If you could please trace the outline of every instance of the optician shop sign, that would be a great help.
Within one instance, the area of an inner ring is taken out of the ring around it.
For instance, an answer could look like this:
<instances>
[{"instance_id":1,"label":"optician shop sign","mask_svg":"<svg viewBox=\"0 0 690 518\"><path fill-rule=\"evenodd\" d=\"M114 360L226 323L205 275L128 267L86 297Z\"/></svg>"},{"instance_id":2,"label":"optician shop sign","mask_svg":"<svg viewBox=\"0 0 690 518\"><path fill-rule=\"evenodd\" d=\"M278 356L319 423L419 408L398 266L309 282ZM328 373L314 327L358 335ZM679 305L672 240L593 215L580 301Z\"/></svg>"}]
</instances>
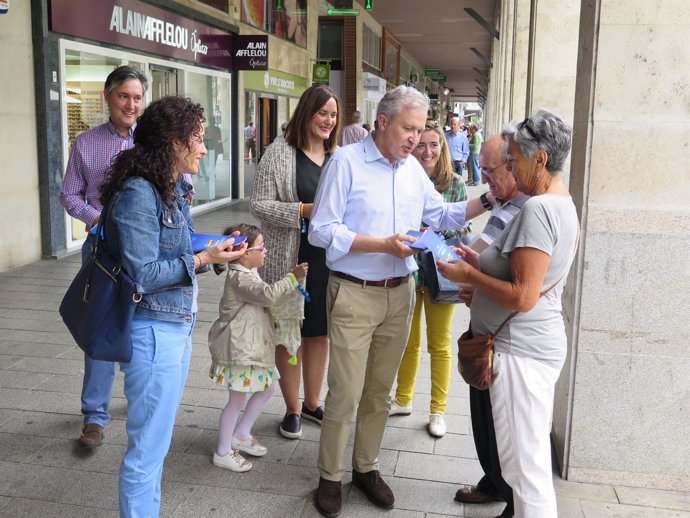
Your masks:
<instances>
[{"instance_id":1,"label":"optician shop sign","mask_svg":"<svg viewBox=\"0 0 690 518\"><path fill-rule=\"evenodd\" d=\"M243 72L244 84L245 90L252 90L294 97L300 97L307 87L307 79L302 77L286 73L271 69L264 72L252 71Z\"/></svg>"},{"instance_id":2,"label":"optician shop sign","mask_svg":"<svg viewBox=\"0 0 690 518\"><path fill-rule=\"evenodd\" d=\"M50 30L75 36L202 64L227 69L233 69L231 34L136 0L50 0Z\"/></svg>"}]
</instances>

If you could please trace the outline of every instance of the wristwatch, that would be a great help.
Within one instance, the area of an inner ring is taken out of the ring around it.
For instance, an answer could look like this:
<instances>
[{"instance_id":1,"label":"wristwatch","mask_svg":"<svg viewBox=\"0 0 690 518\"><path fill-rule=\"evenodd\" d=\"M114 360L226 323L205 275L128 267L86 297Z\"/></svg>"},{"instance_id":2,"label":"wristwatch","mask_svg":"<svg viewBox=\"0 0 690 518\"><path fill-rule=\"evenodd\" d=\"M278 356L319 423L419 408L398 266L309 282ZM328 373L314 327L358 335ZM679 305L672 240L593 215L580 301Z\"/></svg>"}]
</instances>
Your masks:
<instances>
[{"instance_id":1,"label":"wristwatch","mask_svg":"<svg viewBox=\"0 0 690 518\"><path fill-rule=\"evenodd\" d=\"M482 205L485 209L489 211L493 208L491 204L488 200L486 194L487 193L482 193L479 198Z\"/></svg>"}]
</instances>

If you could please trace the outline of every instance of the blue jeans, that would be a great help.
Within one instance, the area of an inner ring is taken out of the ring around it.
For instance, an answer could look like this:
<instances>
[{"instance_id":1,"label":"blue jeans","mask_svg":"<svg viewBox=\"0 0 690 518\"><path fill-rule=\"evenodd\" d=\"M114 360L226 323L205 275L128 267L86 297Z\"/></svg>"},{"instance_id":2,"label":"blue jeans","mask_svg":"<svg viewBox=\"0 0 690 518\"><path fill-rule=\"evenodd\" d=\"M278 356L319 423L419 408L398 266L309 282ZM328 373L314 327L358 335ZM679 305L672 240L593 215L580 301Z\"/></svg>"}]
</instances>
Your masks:
<instances>
[{"instance_id":1,"label":"blue jeans","mask_svg":"<svg viewBox=\"0 0 690 518\"><path fill-rule=\"evenodd\" d=\"M81 411L84 416L84 425L92 423L105 427L109 422L109 415L108 410L112 395L115 375L115 363L91 359L84 354L84 374L81 398ZM88 258L95 236L89 233L82 248L82 264Z\"/></svg>"},{"instance_id":2,"label":"blue jeans","mask_svg":"<svg viewBox=\"0 0 690 518\"><path fill-rule=\"evenodd\" d=\"M194 322L168 322L135 316L132 327L133 356L129 363L121 363L120 368L125 376L124 392L128 403L126 428L128 437L128 446L120 467L119 482L120 518L154 518L159 516L163 464L171 442L176 414L181 400L190 362Z\"/></svg>"},{"instance_id":3,"label":"blue jeans","mask_svg":"<svg viewBox=\"0 0 690 518\"><path fill-rule=\"evenodd\" d=\"M481 181L479 169L479 154L471 154L468 166L469 171L468 174L468 179L471 173L472 182L476 185L479 185Z\"/></svg>"},{"instance_id":4,"label":"blue jeans","mask_svg":"<svg viewBox=\"0 0 690 518\"><path fill-rule=\"evenodd\" d=\"M462 173L464 168L465 163L463 161L459 160L453 160L453 168L455 173L462 177Z\"/></svg>"}]
</instances>

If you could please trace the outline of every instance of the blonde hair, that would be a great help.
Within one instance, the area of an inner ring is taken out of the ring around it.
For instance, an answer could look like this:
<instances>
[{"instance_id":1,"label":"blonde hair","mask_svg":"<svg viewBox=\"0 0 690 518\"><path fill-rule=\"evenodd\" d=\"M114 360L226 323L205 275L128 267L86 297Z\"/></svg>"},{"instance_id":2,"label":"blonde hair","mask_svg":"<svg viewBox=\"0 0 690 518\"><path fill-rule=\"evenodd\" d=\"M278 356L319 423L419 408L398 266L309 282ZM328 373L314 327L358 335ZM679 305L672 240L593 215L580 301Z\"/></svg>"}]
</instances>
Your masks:
<instances>
[{"instance_id":1,"label":"blonde hair","mask_svg":"<svg viewBox=\"0 0 690 518\"><path fill-rule=\"evenodd\" d=\"M441 193L446 191L455 173L445 134L442 130L437 122L433 120L427 120L424 131L432 131L438 134L440 146L439 159L430 178L434 183L437 191Z\"/></svg>"}]
</instances>

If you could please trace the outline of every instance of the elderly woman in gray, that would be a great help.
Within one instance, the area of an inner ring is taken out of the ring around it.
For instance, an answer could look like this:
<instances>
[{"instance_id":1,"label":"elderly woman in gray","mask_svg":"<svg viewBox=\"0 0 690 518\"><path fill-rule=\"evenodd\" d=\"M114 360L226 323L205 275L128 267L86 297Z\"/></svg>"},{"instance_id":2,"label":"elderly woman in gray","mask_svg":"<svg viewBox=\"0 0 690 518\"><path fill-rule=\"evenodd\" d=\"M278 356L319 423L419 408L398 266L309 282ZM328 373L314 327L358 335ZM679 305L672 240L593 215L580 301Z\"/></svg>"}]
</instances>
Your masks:
<instances>
[{"instance_id":1,"label":"elderly woman in gray","mask_svg":"<svg viewBox=\"0 0 690 518\"><path fill-rule=\"evenodd\" d=\"M475 336L494 332L512 311L519 311L495 338L494 379L490 392L497 443L503 477L513 489L516 516L523 518L557 518L557 510L551 470L550 425L555 386L566 356L567 341L561 310L561 296L577 245L579 224L575 207L563 180L562 169L570 149L572 130L556 115L546 110L540 110L517 125L510 124L501 132L507 144L508 167L515 177L518 189L531 197L501 235L479 255L463 245L461 254L466 261L439 264L440 272L453 281L471 283L477 288L471 304L471 328Z\"/></svg>"}]
</instances>

